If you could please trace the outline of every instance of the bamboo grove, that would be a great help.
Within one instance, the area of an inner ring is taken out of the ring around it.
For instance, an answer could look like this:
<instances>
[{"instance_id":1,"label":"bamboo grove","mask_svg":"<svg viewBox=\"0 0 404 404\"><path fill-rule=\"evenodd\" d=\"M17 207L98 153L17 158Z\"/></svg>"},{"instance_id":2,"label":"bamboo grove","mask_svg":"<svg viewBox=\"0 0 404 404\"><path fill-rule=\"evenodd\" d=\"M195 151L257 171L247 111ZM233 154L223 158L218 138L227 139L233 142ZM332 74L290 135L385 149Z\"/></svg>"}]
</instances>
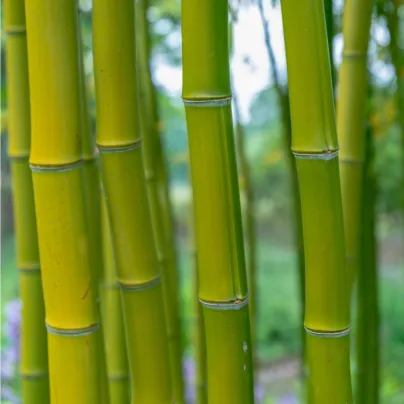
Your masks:
<instances>
[{"instance_id":1,"label":"bamboo grove","mask_svg":"<svg viewBox=\"0 0 404 404\"><path fill-rule=\"evenodd\" d=\"M93 77L87 72L78 0L4 0L4 28L6 39L8 129L20 297L23 305L20 371L22 400L26 404L170 404L185 404L184 343L180 273L169 173L156 87L153 78L153 32L149 15L155 5L152 0L93 0L91 9ZM368 49L374 5L372 0L345 0L342 24L344 45L339 70L333 64L333 2L320 0L281 0L288 84L282 84L263 0L255 1L264 32L265 48L280 116L284 153L291 181L291 208L299 285L303 402L317 404L380 403L379 334L375 201L377 197L374 167L375 150L369 116L373 112L366 102L372 86L368 71ZM254 186L240 107L229 62L234 54L233 26L238 16L227 0L181 0L182 59L182 94L189 150L189 176L193 194L187 211L189 271L192 281L192 350L196 363L194 383L196 404L255 403L254 390L260 371L256 345L258 314L258 228ZM399 25L400 0L394 0L386 15L392 61L397 77L398 124L403 131L403 59ZM89 113L88 82L93 80L95 88L95 131ZM240 203L240 192L245 194L245 210ZM355 319L350 315L352 306L357 312Z\"/></svg>"}]
</instances>

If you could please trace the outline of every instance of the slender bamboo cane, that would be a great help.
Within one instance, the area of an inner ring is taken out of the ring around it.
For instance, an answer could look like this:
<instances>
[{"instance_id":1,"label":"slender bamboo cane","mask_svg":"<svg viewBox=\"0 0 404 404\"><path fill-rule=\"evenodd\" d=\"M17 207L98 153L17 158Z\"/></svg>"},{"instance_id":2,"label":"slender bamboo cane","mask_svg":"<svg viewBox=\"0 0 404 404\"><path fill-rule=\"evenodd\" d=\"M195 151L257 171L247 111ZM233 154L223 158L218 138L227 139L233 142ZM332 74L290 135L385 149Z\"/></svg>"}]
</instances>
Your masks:
<instances>
[{"instance_id":1,"label":"slender bamboo cane","mask_svg":"<svg viewBox=\"0 0 404 404\"><path fill-rule=\"evenodd\" d=\"M297 2L290 0L281 0L284 29L289 83L292 130L292 150L295 155L300 189L305 255L305 322L310 394L313 403L352 403L352 399L349 364L349 334L350 324L348 278L345 261L345 246L339 173L338 154L338 146L335 125L329 55L328 53L323 0L304 0Z\"/></svg>"},{"instance_id":2,"label":"slender bamboo cane","mask_svg":"<svg viewBox=\"0 0 404 404\"><path fill-rule=\"evenodd\" d=\"M139 75L140 111L140 122L142 131L144 164L152 220L155 239L159 261L162 269L162 275L164 299L168 331L170 359L172 382L175 401L181 404L184 400L184 389L182 373L182 359L181 334L179 317L177 268L170 258L170 244L174 244L172 230L166 228L165 223L168 219L163 216L169 214L164 206L165 195L161 195L162 188L161 179L158 172L159 166L164 165L164 158L159 137L158 126L155 118L156 108L153 83L151 78L150 65L151 60L149 27L147 18L148 2L144 0L138 0L136 4L137 59Z\"/></svg>"},{"instance_id":3,"label":"slender bamboo cane","mask_svg":"<svg viewBox=\"0 0 404 404\"><path fill-rule=\"evenodd\" d=\"M247 272L249 277L249 293L250 311L251 337L253 353L253 362L255 362L255 351L254 347L255 343L256 306L256 230L254 212L254 193L250 170L245 148L245 133L242 123L241 125L238 98L235 91L233 91L233 96L234 116L236 124L235 129L236 145L240 162L240 171L243 178L243 185L246 198L245 213L246 237L247 242L248 256Z\"/></svg>"},{"instance_id":4,"label":"slender bamboo cane","mask_svg":"<svg viewBox=\"0 0 404 404\"><path fill-rule=\"evenodd\" d=\"M114 404L129 403L129 386L128 382L129 378L126 345L124 330L124 321L122 309L122 303L120 287L116 279L116 273L115 264L112 247L112 243L105 201L102 202L102 215L103 253L104 263L103 261L104 272L102 301L102 319L104 323L104 327L106 350L107 369L109 382L109 387L110 403Z\"/></svg>"},{"instance_id":5,"label":"slender bamboo cane","mask_svg":"<svg viewBox=\"0 0 404 404\"><path fill-rule=\"evenodd\" d=\"M192 200L190 204L189 225L189 249L191 262L193 281L193 295L195 304L194 311L194 326L193 331L196 368L195 377L196 404L207 404L207 399L206 366L206 355L205 332L203 317L203 312L201 303L198 298L199 283L198 278L198 258L195 240L194 215L193 208L193 204Z\"/></svg>"},{"instance_id":6,"label":"slender bamboo cane","mask_svg":"<svg viewBox=\"0 0 404 404\"><path fill-rule=\"evenodd\" d=\"M24 0L5 0L4 5L5 29L6 33L8 108L9 116L9 155L11 162L11 170L13 190L14 217L17 249L17 263L19 271L20 294L22 302L22 319L21 360L20 365L22 384L22 398L26 404L49 404L49 388L46 329L44 325L45 313L41 277L34 202L32 178L28 163L30 144L30 121L27 47L24 4Z\"/></svg>"},{"instance_id":7,"label":"slender bamboo cane","mask_svg":"<svg viewBox=\"0 0 404 404\"><path fill-rule=\"evenodd\" d=\"M367 130L363 183L363 201L361 213L361 223L360 264L358 270L358 307L356 347L357 355L356 396L356 404L377 404L379 400L379 324L378 301L377 262L377 252L375 234L375 180L373 168L372 131L369 123Z\"/></svg>"},{"instance_id":8,"label":"slender bamboo cane","mask_svg":"<svg viewBox=\"0 0 404 404\"><path fill-rule=\"evenodd\" d=\"M337 123L340 146L340 170L346 244L347 263L351 286L352 286L358 270L359 260L360 225L361 221L360 214L362 203L362 182L365 145L365 117L367 78L367 52L370 29L373 0L348 0L345 5L343 30L344 42L343 58L339 75L339 91L337 107Z\"/></svg>"},{"instance_id":9,"label":"slender bamboo cane","mask_svg":"<svg viewBox=\"0 0 404 404\"><path fill-rule=\"evenodd\" d=\"M79 36L80 40L80 73L81 115L82 155L84 166L84 174L86 211L88 227L88 243L90 252L91 267L94 284L93 289L99 314L101 310L100 299L100 287L103 269L102 250L101 213L99 166L95 138L91 132L89 126L87 98L86 93L85 74L82 49L81 36ZM101 398L102 402L107 404L109 400L108 384L105 354L105 349L103 325L101 321L100 326L100 334L98 350L98 355L100 363L100 370L99 374L100 378Z\"/></svg>"},{"instance_id":10,"label":"slender bamboo cane","mask_svg":"<svg viewBox=\"0 0 404 404\"><path fill-rule=\"evenodd\" d=\"M114 2L107 0L96 0L93 5L93 45L95 72L97 115L97 140L101 161L101 170L112 237L118 281L121 286L131 380L132 402L137 404L172 403L171 381L166 327L161 280L157 254L155 248L140 146L137 103L135 27L135 11L134 2L130 0L121 0Z\"/></svg>"},{"instance_id":11,"label":"slender bamboo cane","mask_svg":"<svg viewBox=\"0 0 404 404\"><path fill-rule=\"evenodd\" d=\"M268 56L269 64L272 70L272 78L277 95L281 113L283 136L285 143L286 152L291 178L292 188L293 210L295 222L295 245L298 261L299 287L299 293L301 309L301 320L304 321L305 299L305 271L302 220L298 180L295 159L291 150L291 143L292 139L288 88L282 88L279 78L279 74L277 65L271 42L268 20L265 17L262 0L258 0L258 6L262 23L264 30L265 43ZM304 376L305 350L305 331L303 326L301 330L302 352L302 373Z\"/></svg>"},{"instance_id":12,"label":"slender bamboo cane","mask_svg":"<svg viewBox=\"0 0 404 404\"><path fill-rule=\"evenodd\" d=\"M55 404L73 403L84 404L101 403L100 368L98 347L100 343L99 319L97 311L88 245L81 143L79 47L77 3L59 0L27 0L25 4L27 21L29 74L31 102L32 136L30 163L32 169L40 254L48 336L51 402Z\"/></svg>"},{"instance_id":13,"label":"slender bamboo cane","mask_svg":"<svg viewBox=\"0 0 404 404\"><path fill-rule=\"evenodd\" d=\"M228 2L224 0L185 0L182 4L183 61L183 91L189 142L194 201L196 237L198 255L199 287L199 296L203 309L206 337L208 403L253 403L253 379L247 287L240 205L232 125L228 41Z\"/></svg>"}]
</instances>

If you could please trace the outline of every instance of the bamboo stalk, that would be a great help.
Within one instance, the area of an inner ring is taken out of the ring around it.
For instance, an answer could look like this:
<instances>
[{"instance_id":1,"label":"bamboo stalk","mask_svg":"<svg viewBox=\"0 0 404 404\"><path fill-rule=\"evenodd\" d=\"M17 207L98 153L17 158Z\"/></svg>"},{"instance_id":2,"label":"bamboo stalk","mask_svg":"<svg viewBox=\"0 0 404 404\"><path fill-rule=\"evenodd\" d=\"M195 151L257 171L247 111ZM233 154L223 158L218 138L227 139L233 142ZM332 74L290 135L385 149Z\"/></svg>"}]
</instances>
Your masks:
<instances>
[{"instance_id":1,"label":"bamboo stalk","mask_svg":"<svg viewBox=\"0 0 404 404\"><path fill-rule=\"evenodd\" d=\"M81 137L78 17L76 3L59 0L29 0L25 2L27 22L29 74L31 101L32 137L30 160L33 178L36 213L48 336L51 403L55 404L74 403L80 404L101 403L99 350L100 338L99 325L89 253L82 162Z\"/></svg>"},{"instance_id":2,"label":"bamboo stalk","mask_svg":"<svg viewBox=\"0 0 404 404\"><path fill-rule=\"evenodd\" d=\"M160 140L156 118L157 113L154 90L150 68L151 57L149 25L147 19L148 2L144 0L138 0L136 5L137 60L139 75L140 110L140 121L142 133L144 165L155 241L159 260L162 270L162 278L164 298L164 305L166 312L172 382L175 402L184 403L184 389L182 371L182 358L181 335L178 300L178 283L177 268L170 255L170 249L174 243L172 229L166 227L168 211L165 205L165 194L161 195L165 185L161 183L159 167L164 166L164 157Z\"/></svg>"},{"instance_id":3,"label":"bamboo stalk","mask_svg":"<svg viewBox=\"0 0 404 404\"><path fill-rule=\"evenodd\" d=\"M105 200L102 205L102 224L103 246L103 263L104 271L102 301L102 319L104 323L107 369L109 384L109 395L111 404L129 403L129 378L127 354L124 327L124 321L122 309L122 303L120 287L116 279L115 261L113 256L112 243Z\"/></svg>"},{"instance_id":4,"label":"bamboo stalk","mask_svg":"<svg viewBox=\"0 0 404 404\"><path fill-rule=\"evenodd\" d=\"M98 157L95 141L95 137L90 130L89 121L85 78L83 46L80 34L80 75L81 117L82 151L85 191L86 213L88 224L88 241L93 281L93 288L99 314L101 314L100 295L100 286L103 273L102 246L101 215L100 183ZM104 329L102 322L100 324L100 331L99 346L97 347L100 364L100 370L99 372L102 403L109 404L109 398L108 383L105 354Z\"/></svg>"},{"instance_id":5,"label":"bamboo stalk","mask_svg":"<svg viewBox=\"0 0 404 404\"><path fill-rule=\"evenodd\" d=\"M360 225L361 221L360 214L362 203L362 183L365 146L365 120L367 73L367 52L370 29L373 0L348 0L345 5L343 29L344 43L343 58L339 75L339 92L337 106L337 123L340 146L340 170L346 244L347 264L352 288L358 269L359 261Z\"/></svg>"},{"instance_id":6,"label":"bamboo stalk","mask_svg":"<svg viewBox=\"0 0 404 404\"><path fill-rule=\"evenodd\" d=\"M373 155L372 132L370 124L367 125L366 144L363 183L363 201L361 213L361 223L360 264L358 270L358 306L356 347L357 357L356 394L356 403L377 404L379 400L379 324L378 301L377 260L377 250L375 234L375 180L373 164Z\"/></svg>"},{"instance_id":7,"label":"bamboo stalk","mask_svg":"<svg viewBox=\"0 0 404 404\"><path fill-rule=\"evenodd\" d=\"M191 263L193 282L193 298L195 304L194 309L194 324L193 331L194 347L196 368L195 377L196 404L207 404L206 358L205 330L203 316L203 311L201 303L198 298L199 283L198 278L198 258L195 240L194 215L193 208L193 201L190 202L188 229L189 233L189 250Z\"/></svg>"},{"instance_id":8,"label":"bamboo stalk","mask_svg":"<svg viewBox=\"0 0 404 404\"><path fill-rule=\"evenodd\" d=\"M24 1L6 0L4 4L7 60L7 86L9 122L9 155L11 162L11 171L13 194L14 217L17 251L17 263L19 272L20 295L22 302L21 346L21 357L20 366L21 376L22 398L26 404L49 404L49 389L47 340L46 329L44 325L45 313L40 267L32 178L28 163L30 144L30 121L27 46L25 23Z\"/></svg>"},{"instance_id":9,"label":"bamboo stalk","mask_svg":"<svg viewBox=\"0 0 404 404\"><path fill-rule=\"evenodd\" d=\"M352 403L352 399L349 364L349 336L350 324L348 278L345 261L345 246L339 173L338 148L335 124L331 78L323 2L319 0L304 0L297 2L290 0L281 0L282 7L290 96L292 131L292 150L295 155L300 189L305 255L305 322L310 395L313 403Z\"/></svg>"},{"instance_id":10,"label":"bamboo stalk","mask_svg":"<svg viewBox=\"0 0 404 404\"><path fill-rule=\"evenodd\" d=\"M134 1L122 0L113 3L108 0L95 0L93 7L93 44L96 90L97 116L97 144L100 152L101 170L110 225L118 281L121 287L128 356L131 378L131 399L133 403L172 403L171 381L166 327L160 271L154 241L141 153L137 103L135 25L135 12Z\"/></svg>"},{"instance_id":11,"label":"bamboo stalk","mask_svg":"<svg viewBox=\"0 0 404 404\"><path fill-rule=\"evenodd\" d=\"M253 376L247 287L240 205L232 125L228 38L228 2L224 0L187 0L182 3L183 64L183 97L185 106L190 152L190 157L194 199L196 238L198 255L199 295L203 310L206 337L208 402L213 404L240 403L253 403Z\"/></svg>"}]
</instances>

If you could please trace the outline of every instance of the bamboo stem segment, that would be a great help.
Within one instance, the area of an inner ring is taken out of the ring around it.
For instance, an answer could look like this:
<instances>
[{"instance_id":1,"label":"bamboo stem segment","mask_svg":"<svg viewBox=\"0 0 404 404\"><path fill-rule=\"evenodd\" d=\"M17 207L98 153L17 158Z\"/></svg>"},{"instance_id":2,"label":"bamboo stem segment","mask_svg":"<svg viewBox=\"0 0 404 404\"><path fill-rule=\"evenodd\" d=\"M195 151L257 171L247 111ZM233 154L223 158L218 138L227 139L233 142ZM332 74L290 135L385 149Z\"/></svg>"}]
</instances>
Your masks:
<instances>
[{"instance_id":1,"label":"bamboo stem segment","mask_svg":"<svg viewBox=\"0 0 404 404\"><path fill-rule=\"evenodd\" d=\"M32 178L28 163L30 144L30 120L28 70L24 1L6 0L4 4L5 29L6 35L8 104L9 120L9 155L11 162L11 170L15 229L17 250L17 263L19 270L19 278L20 294L22 302L21 349L21 358L20 367L22 383L22 398L26 404L49 404L49 389L47 339L46 330L44 324L45 314L39 257Z\"/></svg>"},{"instance_id":2,"label":"bamboo stem segment","mask_svg":"<svg viewBox=\"0 0 404 404\"><path fill-rule=\"evenodd\" d=\"M36 212L48 335L51 401L56 404L72 403L86 404L101 403L98 348L100 343L98 325L99 321L95 298L88 244L84 188L81 153L80 86L78 19L76 2L37 0L28 0L26 4L29 74L31 98L32 139L30 160L33 177Z\"/></svg>"},{"instance_id":3,"label":"bamboo stem segment","mask_svg":"<svg viewBox=\"0 0 404 404\"><path fill-rule=\"evenodd\" d=\"M338 156L338 147L335 124L331 78L323 3L321 0L306 0L297 2L290 0L282 0L282 13L284 28L289 85L292 129L292 150L295 155L300 191L305 254L305 322L310 394L313 403L352 403L352 399L349 364L349 339L348 335L350 324L348 278L345 261L345 245L340 186Z\"/></svg>"},{"instance_id":4,"label":"bamboo stem segment","mask_svg":"<svg viewBox=\"0 0 404 404\"><path fill-rule=\"evenodd\" d=\"M93 7L93 41L97 110L97 142L100 153L102 177L109 220L118 281L121 287L129 366L131 375L131 401L137 404L154 404L171 403L173 399L171 381L165 316L158 258L155 248L143 166L139 133L136 72L135 17L135 6L132 0L121 0L114 2L107 0L95 0Z\"/></svg>"},{"instance_id":5,"label":"bamboo stem segment","mask_svg":"<svg viewBox=\"0 0 404 404\"><path fill-rule=\"evenodd\" d=\"M182 3L183 65L183 98L185 106L189 143L194 200L196 237L198 256L199 286L199 296L203 309L206 336L208 403L253 403L253 378L247 286L240 205L233 136L228 43L228 2L224 0L187 0Z\"/></svg>"},{"instance_id":6,"label":"bamboo stem segment","mask_svg":"<svg viewBox=\"0 0 404 404\"><path fill-rule=\"evenodd\" d=\"M182 358L181 335L178 301L178 282L177 269L170 250L173 249L174 240L171 228L165 227L166 222L171 220L170 213L165 206L167 196L164 191L165 179L162 184L161 169L165 164L156 119L157 107L155 97L155 93L150 70L151 57L149 25L147 20L148 0L138 0L136 4L137 63L139 74L140 114L140 122L142 134L144 164L151 215L157 252L162 272L162 281L169 342L170 363L174 398L177 403L184 403L184 389L182 371Z\"/></svg>"}]
</instances>

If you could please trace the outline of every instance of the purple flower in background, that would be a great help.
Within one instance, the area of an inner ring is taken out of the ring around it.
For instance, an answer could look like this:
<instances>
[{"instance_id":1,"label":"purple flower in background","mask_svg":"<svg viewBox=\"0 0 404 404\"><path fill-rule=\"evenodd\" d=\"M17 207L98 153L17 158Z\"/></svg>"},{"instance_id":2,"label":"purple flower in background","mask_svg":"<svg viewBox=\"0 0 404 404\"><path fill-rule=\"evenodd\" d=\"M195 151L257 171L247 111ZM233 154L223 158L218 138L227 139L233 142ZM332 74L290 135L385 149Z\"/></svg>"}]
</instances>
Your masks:
<instances>
[{"instance_id":1,"label":"purple flower in background","mask_svg":"<svg viewBox=\"0 0 404 404\"><path fill-rule=\"evenodd\" d=\"M265 395L265 391L263 387L259 385L256 385L254 388L254 394L255 404L262 404L264 403Z\"/></svg>"},{"instance_id":2,"label":"purple flower in background","mask_svg":"<svg viewBox=\"0 0 404 404\"><path fill-rule=\"evenodd\" d=\"M185 356L183 359L183 366L185 386L185 400L187 404L193 404L195 401L195 363L193 359L189 356Z\"/></svg>"},{"instance_id":3,"label":"purple flower in background","mask_svg":"<svg viewBox=\"0 0 404 404\"><path fill-rule=\"evenodd\" d=\"M21 316L21 303L18 298L7 303L4 308L5 322L4 320L3 330L5 341L4 347L2 347L1 356L1 372L0 372L2 384L0 394L1 392L1 400L10 403L19 403L18 397L15 394L9 384L15 376L20 356L20 338Z\"/></svg>"}]
</instances>

